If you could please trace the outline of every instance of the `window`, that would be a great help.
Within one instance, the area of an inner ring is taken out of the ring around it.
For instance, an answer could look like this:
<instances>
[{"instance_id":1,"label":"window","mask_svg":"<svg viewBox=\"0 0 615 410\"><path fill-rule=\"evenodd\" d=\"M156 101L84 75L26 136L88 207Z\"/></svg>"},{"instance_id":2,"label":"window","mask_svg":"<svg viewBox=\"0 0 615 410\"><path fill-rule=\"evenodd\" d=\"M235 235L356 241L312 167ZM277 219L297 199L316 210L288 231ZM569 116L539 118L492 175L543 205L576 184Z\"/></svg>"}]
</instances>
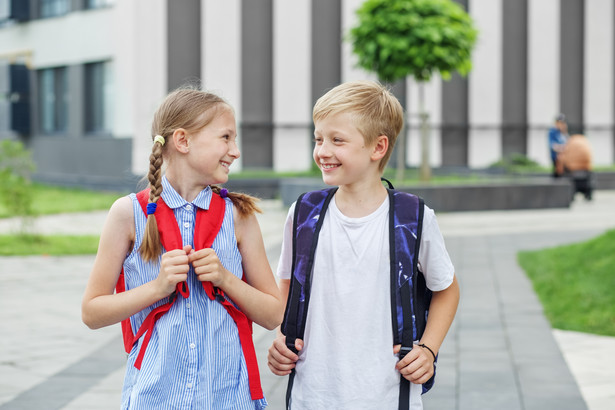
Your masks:
<instances>
[{"instance_id":1,"label":"window","mask_svg":"<svg viewBox=\"0 0 615 410\"><path fill-rule=\"evenodd\" d=\"M112 108L111 104L112 98L112 86L111 63L107 62L85 64L85 126L86 132L93 133L111 133Z\"/></svg>"},{"instance_id":2,"label":"window","mask_svg":"<svg viewBox=\"0 0 615 410\"><path fill-rule=\"evenodd\" d=\"M70 0L39 0L39 14L41 18L53 17L58 16L64 15L68 13L70 8Z\"/></svg>"},{"instance_id":3,"label":"window","mask_svg":"<svg viewBox=\"0 0 615 410\"><path fill-rule=\"evenodd\" d=\"M67 78L67 71L66 67L38 70L39 90L39 108L40 128L43 133L56 133L65 132L67 128L68 99Z\"/></svg>"}]
</instances>

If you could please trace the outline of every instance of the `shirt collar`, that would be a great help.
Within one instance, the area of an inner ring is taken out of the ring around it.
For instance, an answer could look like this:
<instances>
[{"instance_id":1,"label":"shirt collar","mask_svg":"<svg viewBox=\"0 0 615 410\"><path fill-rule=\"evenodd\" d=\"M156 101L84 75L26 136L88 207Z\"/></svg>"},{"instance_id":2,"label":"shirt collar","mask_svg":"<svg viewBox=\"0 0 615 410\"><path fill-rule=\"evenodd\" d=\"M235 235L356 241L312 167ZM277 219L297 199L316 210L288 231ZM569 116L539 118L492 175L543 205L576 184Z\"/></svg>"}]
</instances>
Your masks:
<instances>
[{"instance_id":1,"label":"shirt collar","mask_svg":"<svg viewBox=\"0 0 615 410\"><path fill-rule=\"evenodd\" d=\"M176 209L184 206L189 203L174 189L165 176L162 176L162 185L163 189L161 195L162 198L169 208ZM193 205L199 208L206 210L208 209L211 201L212 193L211 186L204 188L191 203Z\"/></svg>"}]
</instances>

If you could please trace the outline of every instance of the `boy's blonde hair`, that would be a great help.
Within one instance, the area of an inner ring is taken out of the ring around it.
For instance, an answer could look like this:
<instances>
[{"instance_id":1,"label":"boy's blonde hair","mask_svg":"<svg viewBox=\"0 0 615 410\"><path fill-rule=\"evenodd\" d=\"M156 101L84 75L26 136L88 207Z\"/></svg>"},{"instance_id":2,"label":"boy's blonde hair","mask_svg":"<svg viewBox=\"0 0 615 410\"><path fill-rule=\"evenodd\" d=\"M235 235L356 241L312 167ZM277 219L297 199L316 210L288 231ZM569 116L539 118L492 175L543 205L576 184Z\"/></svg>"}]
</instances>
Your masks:
<instances>
[{"instance_id":1,"label":"boy's blonde hair","mask_svg":"<svg viewBox=\"0 0 615 410\"><path fill-rule=\"evenodd\" d=\"M383 171L390 157L397 138L403 126L403 109L397 98L393 95L387 87L375 81L353 81L336 86L318 99L313 109L313 121L316 122L329 116L344 113L350 113L354 119L354 124L363 136L366 144L370 145L374 144L378 136L384 135L388 137L389 143L388 150L379 165L379 171Z\"/></svg>"}]
</instances>

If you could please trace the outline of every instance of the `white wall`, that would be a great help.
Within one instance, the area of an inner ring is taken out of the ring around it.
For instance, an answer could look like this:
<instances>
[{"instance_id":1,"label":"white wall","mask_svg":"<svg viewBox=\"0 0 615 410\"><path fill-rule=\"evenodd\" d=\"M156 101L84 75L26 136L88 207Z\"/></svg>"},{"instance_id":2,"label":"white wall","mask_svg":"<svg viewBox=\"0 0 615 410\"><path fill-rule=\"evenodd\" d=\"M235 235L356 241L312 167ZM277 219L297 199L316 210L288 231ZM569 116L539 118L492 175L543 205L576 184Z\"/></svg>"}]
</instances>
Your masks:
<instances>
[{"instance_id":1,"label":"white wall","mask_svg":"<svg viewBox=\"0 0 615 410\"><path fill-rule=\"evenodd\" d=\"M167 47L166 0L137 0L132 2L132 8L126 11L130 13L134 28L135 50L133 63L133 70L130 74L134 89L134 107L133 172L140 175L147 172L152 143L151 126L154 112L167 94Z\"/></svg>"},{"instance_id":2,"label":"white wall","mask_svg":"<svg viewBox=\"0 0 615 410\"><path fill-rule=\"evenodd\" d=\"M502 148L501 131L497 128L501 125L502 114L502 0L470 0L468 8L476 26L479 32L473 56L473 68L469 75L469 120L471 127L468 136L468 162L470 167L485 167L501 158Z\"/></svg>"},{"instance_id":3,"label":"white wall","mask_svg":"<svg viewBox=\"0 0 615 410\"><path fill-rule=\"evenodd\" d=\"M536 0L528 2L528 113L528 157L546 166L551 164L548 146L548 136L546 128L553 125L555 117L560 109L559 105L560 95L559 91L560 75L560 0Z\"/></svg>"},{"instance_id":4,"label":"white wall","mask_svg":"<svg viewBox=\"0 0 615 410\"><path fill-rule=\"evenodd\" d=\"M201 44L202 49L201 74L204 88L221 96L231 104L235 111L237 123L241 123L241 91L242 87L241 76L241 0L201 0L201 27L202 31ZM231 171L236 172L241 170L242 158L234 162ZM241 135L239 135L238 141L241 151Z\"/></svg>"},{"instance_id":5,"label":"white wall","mask_svg":"<svg viewBox=\"0 0 615 410\"><path fill-rule=\"evenodd\" d=\"M274 35L273 89L273 120L275 124L273 140L273 152L274 171L301 171L309 169L311 165L311 111L311 52L311 2L307 0L297 0L290 2L283 0L275 0L273 4L274 10L274 33L283 33L283 35Z\"/></svg>"},{"instance_id":6,"label":"white wall","mask_svg":"<svg viewBox=\"0 0 615 410\"><path fill-rule=\"evenodd\" d=\"M613 144L614 100L613 92L615 88L613 83L614 71L613 53L614 49L614 38L613 27L614 5L612 0L585 0L584 83L584 120L586 130L585 134L593 147L593 159L595 165L612 165L614 150Z\"/></svg>"}]
</instances>

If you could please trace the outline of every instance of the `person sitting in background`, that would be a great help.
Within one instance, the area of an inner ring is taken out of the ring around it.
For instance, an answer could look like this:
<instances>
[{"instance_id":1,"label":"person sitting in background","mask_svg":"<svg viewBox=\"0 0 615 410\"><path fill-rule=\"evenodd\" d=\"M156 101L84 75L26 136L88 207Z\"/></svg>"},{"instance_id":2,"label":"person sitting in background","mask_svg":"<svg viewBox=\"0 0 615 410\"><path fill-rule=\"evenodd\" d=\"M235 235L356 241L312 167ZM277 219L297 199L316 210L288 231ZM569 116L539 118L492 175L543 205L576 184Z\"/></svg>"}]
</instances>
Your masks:
<instances>
[{"instance_id":1,"label":"person sitting in background","mask_svg":"<svg viewBox=\"0 0 615 410\"><path fill-rule=\"evenodd\" d=\"M555 125L549 129L548 139L550 154L553 166L553 177L558 177L562 175L558 171L558 167L557 163L558 159L558 155L562 150L568 137L568 128L566 118L564 114L558 114L555 120Z\"/></svg>"},{"instance_id":2,"label":"person sitting in background","mask_svg":"<svg viewBox=\"0 0 615 410\"><path fill-rule=\"evenodd\" d=\"M590 144L586 137L581 134L574 134L568 140L559 154L557 162L557 173L571 178L574 184L574 193L579 192L583 193L586 199L591 200L592 196L592 153Z\"/></svg>"}]
</instances>

